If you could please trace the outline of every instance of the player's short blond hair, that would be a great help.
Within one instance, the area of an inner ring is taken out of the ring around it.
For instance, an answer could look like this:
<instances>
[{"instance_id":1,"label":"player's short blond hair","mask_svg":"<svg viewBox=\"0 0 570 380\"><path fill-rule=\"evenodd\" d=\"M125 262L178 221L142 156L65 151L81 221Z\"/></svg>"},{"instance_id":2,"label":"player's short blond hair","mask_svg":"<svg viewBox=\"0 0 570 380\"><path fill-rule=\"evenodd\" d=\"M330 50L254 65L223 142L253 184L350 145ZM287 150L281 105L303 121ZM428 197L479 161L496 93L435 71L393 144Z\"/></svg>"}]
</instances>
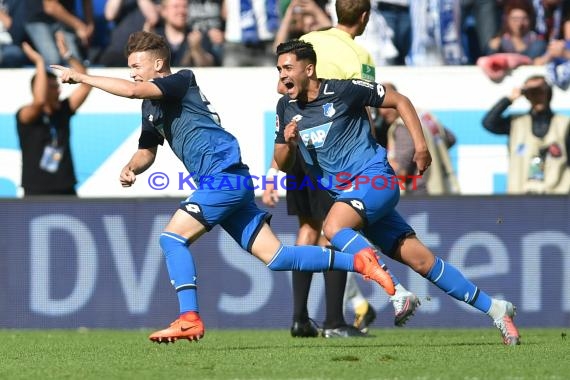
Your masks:
<instances>
[{"instance_id":1,"label":"player's short blond hair","mask_svg":"<svg viewBox=\"0 0 570 380\"><path fill-rule=\"evenodd\" d=\"M170 48L165 38L154 33L142 31L138 31L130 34L125 51L127 57L136 52L149 52L157 58L163 59L166 66L170 68L170 57L171 55Z\"/></svg>"}]
</instances>

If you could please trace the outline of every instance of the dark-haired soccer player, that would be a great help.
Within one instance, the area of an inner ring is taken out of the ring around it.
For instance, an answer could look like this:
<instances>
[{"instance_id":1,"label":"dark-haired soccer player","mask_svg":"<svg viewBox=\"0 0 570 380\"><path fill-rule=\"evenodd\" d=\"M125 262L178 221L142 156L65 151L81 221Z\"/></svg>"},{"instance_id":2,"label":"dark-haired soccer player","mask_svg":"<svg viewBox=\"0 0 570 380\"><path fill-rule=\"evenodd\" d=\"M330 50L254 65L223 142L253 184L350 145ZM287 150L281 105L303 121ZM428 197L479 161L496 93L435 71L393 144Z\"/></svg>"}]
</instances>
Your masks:
<instances>
[{"instance_id":1,"label":"dark-haired soccer player","mask_svg":"<svg viewBox=\"0 0 570 380\"><path fill-rule=\"evenodd\" d=\"M407 265L451 296L467 303L489 315L501 332L505 344L511 345L520 344L519 334L513 320L516 308L509 302L492 298L467 279L454 267L433 254L416 236L414 231L395 210L400 194L399 186L385 186L383 181L396 175L386 159L386 150L376 143L370 132L369 120L364 106L396 108L409 130L415 146L414 159L421 175L429 167L431 160L416 111L408 98L379 84L362 80L319 80L316 71L316 54L311 44L303 41L292 40L277 46L279 81L288 89L277 105L278 130L276 134L274 158L280 169L288 169L298 147L306 164L314 177L336 178L335 186L329 188L336 200L325 220L323 228L326 237L334 246L346 252L358 252L378 246L383 253Z\"/></svg>"},{"instance_id":2,"label":"dark-haired soccer player","mask_svg":"<svg viewBox=\"0 0 570 380\"><path fill-rule=\"evenodd\" d=\"M167 141L199 186L178 208L158 240L164 253L171 281L178 295L180 315L169 327L151 334L149 338L156 342L172 342L178 339L199 340L204 334L204 326L198 313L196 269L188 246L219 223L243 248L265 263L270 270L289 270L318 271L333 270L356 271L382 285L390 295L394 294L394 286L390 277L378 264L375 254L365 250L354 255L313 246L284 246L273 233L268 224L270 215L257 207L254 200L254 193L248 168L241 160L240 148L235 137L222 128L219 117L201 91L192 70L182 70L172 74L170 67L170 50L164 38L153 33L137 32L130 36L126 48L132 81L116 78L88 75L57 65L51 67L60 71L63 83L83 83L122 97L145 99L142 104L142 128L137 151L120 173L120 182L125 188L133 185L137 175L150 167L154 161L158 146ZM249 186L231 187L223 184L242 183L245 177L250 179ZM208 186L200 186L201 178L207 178Z\"/></svg>"},{"instance_id":3,"label":"dark-haired soccer player","mask_svg":"<svg viewBox=\"0 0 570 380\"><path fill-rule=\"evenodd\" d=\"M336 0L335 8L338 21L335 27L324 30L315 30L298 38L312 44L317 56L317 70L320 78L329 79L356 79L375 80L375 64L369 52L354 40L356 36L362 35L369 21L371 9L371 0ZM323 326L323 336L330 337L363 336L360 332L366 332L376 316L374 309L364 297L353 275L341 272L327 272L325 276L326 314ZM327 191L317 189L311 190L287 191L287 202L288 212L299 216L299 230L297 244L318 244L321 237L322 224L333 203ZM393 272L389 272L395 285L396 294L389 298L394 308L394 325L403 326L412 316L420 303L418 297L406 289ZM306 306L312 273L304 272L293 272L294 307L295 311L302 311L307 315L306 322L310 325ZM354 327L346 325L343 314L343 304L351 304L355 314ZM304 175L303 165L297 162L293 165L292 174L298 177ZM265 194L270 189L268 185Z\"/></svg>"}]
</instances>

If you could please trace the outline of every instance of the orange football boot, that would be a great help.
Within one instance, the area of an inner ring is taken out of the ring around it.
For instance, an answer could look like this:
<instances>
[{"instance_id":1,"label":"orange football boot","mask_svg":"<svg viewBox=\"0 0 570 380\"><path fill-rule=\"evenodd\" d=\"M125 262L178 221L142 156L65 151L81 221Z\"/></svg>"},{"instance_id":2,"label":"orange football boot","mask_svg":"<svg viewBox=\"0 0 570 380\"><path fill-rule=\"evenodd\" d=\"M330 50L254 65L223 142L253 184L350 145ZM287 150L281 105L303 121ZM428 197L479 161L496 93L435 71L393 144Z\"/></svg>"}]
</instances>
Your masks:
<instances>
[{"instance_id":1,"label":"orange football boot","mask_svg":"<svg viewBox=\"0 0 570 380\"><path fill-rule=\"evenodd\" d=\"M148 337L151 341L159 343L173 343L179 339L186 339L190 341L197 341L204 336L205 330L203 323L198 313L194 312L187 312L180 316L180 317L170 324L168 328L154 332Z\"/></svg>"},{"instance_id":2,"label":"orange football boot","mask_svg":"<svg viewBox=\"0 0 570 380\"><path fill-rule=\"evenodd\" d=\"M373 280L383 287L387 294L391 296L395 295L395 287L391 276L382 268L378 262L378 258L375 252L372 248L368 247L359 251L354 257L354 267L355 271L363 275L366 280L371 279Z\"/></svg>"}]
</instances>

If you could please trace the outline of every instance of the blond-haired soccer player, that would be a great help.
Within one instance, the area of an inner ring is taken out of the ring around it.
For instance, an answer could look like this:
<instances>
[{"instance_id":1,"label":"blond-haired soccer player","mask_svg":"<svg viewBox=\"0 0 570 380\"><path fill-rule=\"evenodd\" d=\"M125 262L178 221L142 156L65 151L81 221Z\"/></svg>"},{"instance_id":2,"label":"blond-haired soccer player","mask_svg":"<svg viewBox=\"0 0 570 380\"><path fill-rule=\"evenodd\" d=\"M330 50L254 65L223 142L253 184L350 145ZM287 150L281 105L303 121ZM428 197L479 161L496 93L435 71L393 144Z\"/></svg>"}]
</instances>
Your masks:
<instances>
[{"instance_id":1,"label":"blond-haired soccer player","mask_svg":"<svg viewBox=\"0 0 570 380\"><path fill-rule=\"evenodd\" d=\"M83 83L121 97L142 99L142 125L138 149L120 173L120 182L125 188L134 185L137 175L149 168L154 162L158 147L166 140L192 176L198 187L179 207L158 240L165 257L170 278L178 296L180 316L168 327L155 332L148 337L155 342L172 342L178 339L199 340L204 334L204 325L200 317L197 296L197 273L189 246L201 236L218 224L227 231L240 246L265 263L269 269L279 271L289 270L318 271L334 270L357 271L381 284L389 295L395 292L390 276L379 266L374 254L364 250L354 255L314 246L285 247L277 238L268 225L270 215L257 207L254 200L253 184L247 167L241 160L240 148L234 136L222 128L218 115L202 92L192 71L187 69L172 73L170 66L170 50L164 38L155 34L141 31L133 33L129 38L126 48L132 81L110 77L89 75L58 65L50 66L60 71L63 83Z\"/></svg>"}]
</instances>

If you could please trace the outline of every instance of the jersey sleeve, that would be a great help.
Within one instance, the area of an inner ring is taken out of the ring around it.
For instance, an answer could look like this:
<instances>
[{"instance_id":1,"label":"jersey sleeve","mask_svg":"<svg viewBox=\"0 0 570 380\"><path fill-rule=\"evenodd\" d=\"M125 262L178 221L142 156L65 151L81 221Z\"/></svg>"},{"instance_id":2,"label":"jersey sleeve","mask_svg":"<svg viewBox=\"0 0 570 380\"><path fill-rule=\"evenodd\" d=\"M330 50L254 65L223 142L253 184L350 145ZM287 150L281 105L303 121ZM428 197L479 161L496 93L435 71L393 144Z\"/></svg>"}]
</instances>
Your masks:
<instances>
[{"instance_id":1,"label":"jersey sleeve","mask_svg":"<svg viewBox=\"0 0 570 380\"><path fill-rule=\"evenodd\" d=\"M141 126L141 133L139 138L138 149L145 149L157 147L159 145L163 145L164 139L152 125L149 121L143 118Z\"/></svg>"},{"instance_id":2,"label":"jersey sleeve","mask_svg":"<svg viewBox=\"0 0 570 380\"><path fill-rule=\"evenodd\" d=\"M161 78L157 78L153 79L153 83L158 86L165 98L169 98L180 99L184 97L188 89L194 82L195 85L195 76L191 70L182 70L178 72Z\"/></svg>"},{"instance_id":3,"label":"jersey sleeve","mask_svg":"<svg viewBox=\"0 0 570 380\"><path fill-rule=\"evenodd\" d=\"M384 85L374 82L357 79L351 79L353 80L335 81L334 86L338 88L335 92L342 94L342 100L352 107L361 107L368 106L378 108L381 106L384 100L386 91Z\"/></svg>"},{"instance_id":4,"label":"jersey sleeve","mask_svg":"<svg viewBox=\"0 0 570 380\"><path fill-rule=\"evenodd\" d=\"M284 121L284 116L286 101L284 96L278 102L276 109L276 116L275 135L276 133L275 142L277 144L285 144L284 129L286 124Z\"/></svg>"}]
</instances>

